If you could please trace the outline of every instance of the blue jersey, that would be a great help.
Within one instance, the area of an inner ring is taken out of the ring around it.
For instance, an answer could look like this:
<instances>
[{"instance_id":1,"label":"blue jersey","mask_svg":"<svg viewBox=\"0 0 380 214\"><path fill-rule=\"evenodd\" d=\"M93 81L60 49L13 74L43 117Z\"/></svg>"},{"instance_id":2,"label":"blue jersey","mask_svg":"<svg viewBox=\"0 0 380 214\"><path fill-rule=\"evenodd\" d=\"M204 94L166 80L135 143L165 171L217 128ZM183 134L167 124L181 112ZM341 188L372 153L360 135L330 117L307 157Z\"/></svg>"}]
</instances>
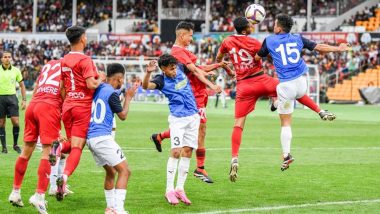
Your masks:
<instances>
[{"instance_id":1,"label":"blue jersey","mask_svg":"<svg viewBox=\"0 0 380 214\"><path fill-rule=\"evenodd\" d=\"M266 38L263 43L261 48L258 54L261 57L265 57L270 53L273 59L274 65L279 78L281 82L289 81L297 78L307 72L308 68L305 63L301 56L302 49L305 48L313 50L317 44L297 34L284 33L286 34L280 34L272 35Z\"/></svg>"},{"instance_id":2,"label":"blue jersey","mask_svg":"<svg viewBox=\"0 0 380 214\"><path fill-rule=\"evenodd\" d=\"M94 94L92 105L92 110L90 123L87 136L88 139L96 137L103 136L111 135L112 131L113 123L114 113L119 113L124 109L122 109L119 97L120 91L116 90L109 84L103 82L96 90Z\"/></svg>"},{"instance_id":3,"label":"blue jersey","mask_svg":"<svg viewBox=\"0 0 380 214\"><path fill-rule=\"evenodd\" d=\"M156 75L151 81L157 85L157 89L161 91L169 100L169 107L171 115L178 117L184 117L193 115L199 112L196 105L195 98L192 91L189 80L185 74L185 68L183 64L177 64L176 75L174 78L170 78L163 74Z\"/></svg>"}]
</instances>

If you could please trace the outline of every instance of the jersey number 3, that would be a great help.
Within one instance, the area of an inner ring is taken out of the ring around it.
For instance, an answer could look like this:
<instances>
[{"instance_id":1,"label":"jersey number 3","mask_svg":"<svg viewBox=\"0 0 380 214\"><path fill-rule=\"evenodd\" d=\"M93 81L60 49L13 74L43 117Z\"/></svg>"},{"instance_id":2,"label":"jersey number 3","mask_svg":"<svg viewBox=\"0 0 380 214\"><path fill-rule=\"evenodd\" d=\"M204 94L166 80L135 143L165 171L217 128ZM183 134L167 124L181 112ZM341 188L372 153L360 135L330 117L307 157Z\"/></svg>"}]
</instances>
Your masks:
<instances>
[{"instance_id":1,"label":"jersey number 3","mask_svg":"<svg viewBox=\"0 0 380 214\"><path fill-rule=\"evenodd\" d=\"M286 47L286 52L285 50L284 44L280 44L280 46L274 50L277 52L280 52L283 66L288 65L288 61L294 64L298 62L300 58L300 53L298 49L297 48L297 43L288 43L285 45ZM295 53L295 57L291 54ZM291 55L293 56L290 56Z\"/></svg>"}]
</instances>

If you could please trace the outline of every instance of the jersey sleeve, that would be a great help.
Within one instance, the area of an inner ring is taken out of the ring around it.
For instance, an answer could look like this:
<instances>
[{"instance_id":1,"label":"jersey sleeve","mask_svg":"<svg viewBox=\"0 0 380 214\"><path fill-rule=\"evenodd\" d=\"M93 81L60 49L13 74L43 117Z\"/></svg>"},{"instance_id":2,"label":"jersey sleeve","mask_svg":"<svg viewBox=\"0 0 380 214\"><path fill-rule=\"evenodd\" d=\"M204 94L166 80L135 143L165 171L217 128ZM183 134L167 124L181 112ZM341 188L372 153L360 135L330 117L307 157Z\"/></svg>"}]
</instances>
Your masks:
<instances>
[{"instance_id":1,"label":"jersey sleeve","mask_svg":"<svg viewBox=\"0 0 380 214\"><path fill-rule=\"evenodd\" d=\"M83 59L80 63L81 68L83 72L82 74L85 79L89 78L90 77L97 77L97 73L93 63L91 59L89 58Z\"/></svg>"},{"instance_id":2,"label":"jersey sleeve","mask_svg":"<svg viewBox=\"0 0 380 214\"><path fill-rule=\"evenodd\" d=\"M318 44L313 41L307 39L301 36L301 39L303 43L303 48L305 48L311 51L314 50L314 49L316 46Z\"/></svg>"},{"instance_id":3,"label":"jersey sleeve","mask_svg":"<svg viewBox=\"0 0 380 214\"><path fill-rule=\"evenodd\" d=\"M266 57L269 53L269 51L267 47L266 40L265 38L260 49L257 54L261 57Z\"/></svg>"},{"instance_id":4,"label":"jersey sleeve","mask_svg":"<svg viewBox=\"0 0 380 214\"><path fill-rule=\"evenodd\" d=\"M159 74L155 76L150 80L150 82L155 83L157 87L155 87L159 90L162 90L164 86L164 78L162 74Z\"/></svg>"},{"instance_id":5,"label":"jersey sleeve","mask_svg":"<svg viewBox=\"0 0 380 214\"><path fill-rule=\"evenodd\" d=\"M115 91L109 98L108 101L109 104L113 113L119 113L123 111L123 109L121 105L119 97Z\"/></svg>"},{"instance_id":6,"label":"jersey sleeve","mask_svg":"<svg viewBox=\"0 0 380 214\"><path fill-rule=\"evenodd\" d=\"M223 41L219 49L219 52L223 54L229 53L228 52L228 50L226 46L226 43Z\"/></svg>"},{"instance_id":7,"label":"jersey sleeve","mask_svg":"<svg viewBox=\"0 0 380 214\"><path fill-rule=\"evenodd\" d=\"M23 81L23 77L20 70L18 68L16 71L16 81L19 82Z\"/></svg>"}]
</instances>

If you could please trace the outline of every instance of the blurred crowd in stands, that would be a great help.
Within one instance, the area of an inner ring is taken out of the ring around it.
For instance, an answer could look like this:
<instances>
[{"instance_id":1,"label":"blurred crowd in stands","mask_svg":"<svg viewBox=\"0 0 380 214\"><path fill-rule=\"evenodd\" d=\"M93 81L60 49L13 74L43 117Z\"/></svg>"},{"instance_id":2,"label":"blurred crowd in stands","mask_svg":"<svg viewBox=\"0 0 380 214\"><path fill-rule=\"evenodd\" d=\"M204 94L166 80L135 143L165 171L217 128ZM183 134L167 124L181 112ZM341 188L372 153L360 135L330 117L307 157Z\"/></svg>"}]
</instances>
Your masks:
<instances>
[{"instance_id":1,"label":"blurred crowd in stands","mask_svg":"<svg viewBox=\"0 0 380 214\"><path fill-rule=\"evenodd\" d=\"M376 9L379 8L380 8L380 3L378 6L370 7L372 8L364 7L366 8L362 11L358 12L354 15L349 18L351 19L345 20L343 21L342 25L337 28L337 31L340 31L340 27L343 26L356 26L357 21L366 21L370 19L371 17L375 17Z\"/></svg>"}]
</instances>

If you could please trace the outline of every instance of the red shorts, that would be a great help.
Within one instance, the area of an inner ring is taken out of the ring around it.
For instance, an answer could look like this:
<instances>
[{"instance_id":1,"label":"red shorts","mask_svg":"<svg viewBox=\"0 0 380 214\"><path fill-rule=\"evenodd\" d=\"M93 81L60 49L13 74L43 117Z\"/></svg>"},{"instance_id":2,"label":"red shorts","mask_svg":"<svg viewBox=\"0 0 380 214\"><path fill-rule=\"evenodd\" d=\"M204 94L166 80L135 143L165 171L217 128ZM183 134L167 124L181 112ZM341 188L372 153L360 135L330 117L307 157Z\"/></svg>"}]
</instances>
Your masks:
<instances>
[{"instance_id":1,"label":"red shorts","mask_svg":"<svg viewBox=\"0 0 380 214\"><path fill-rule=\"evenodd\" d=\"M53 141L57 140L59 137L59 132L61 128L61 109L56 106L42 102L37 102L39 103L31 102L26 111L25 118L24 142L37 142L39 135L40 137L41 144L46 145L51 145Z\"/></svg>"},{"instance_id":2,"label":"red shorts","mask_svg":"<svg viewBox=\"0 0 380 214\"><path fill-rule=\"evenodd\" d=\"M68 109L65 109L62 115L62 120L64 124L67 137L69 139L73 136L86 139L90 121L91 117L91 106L87 107L79 106L75 106Z\"/></svg>"},{"instance_id":3,"label":"red shorts","mask_svg":"<svg viewBox=\"0 0 380 214\"><path fill-rule=\"evenodd\" d=\"M205 92L203 93L195 94L194 97L195 95L196 104L199 111L200 119L200 123L206 123L207 121L206 112L206 108L208 101L208 96L207 92Z\"/></svg>"},{"instance_id":4,"label":"red shorts","mask_svg":"<svg viewBox=\"0 0 380 214\"><path fill-rule=\"evenodd\" d=\"M279 83L279 80L271 77L265 74L259 76L241 80L237 82L236 90L235 111L235 118L245 117L247 115L255 109L255 105L257 101L260 97L275 97L277 96L276 92L276 88Z\"/></svg>"}]
</instances>

